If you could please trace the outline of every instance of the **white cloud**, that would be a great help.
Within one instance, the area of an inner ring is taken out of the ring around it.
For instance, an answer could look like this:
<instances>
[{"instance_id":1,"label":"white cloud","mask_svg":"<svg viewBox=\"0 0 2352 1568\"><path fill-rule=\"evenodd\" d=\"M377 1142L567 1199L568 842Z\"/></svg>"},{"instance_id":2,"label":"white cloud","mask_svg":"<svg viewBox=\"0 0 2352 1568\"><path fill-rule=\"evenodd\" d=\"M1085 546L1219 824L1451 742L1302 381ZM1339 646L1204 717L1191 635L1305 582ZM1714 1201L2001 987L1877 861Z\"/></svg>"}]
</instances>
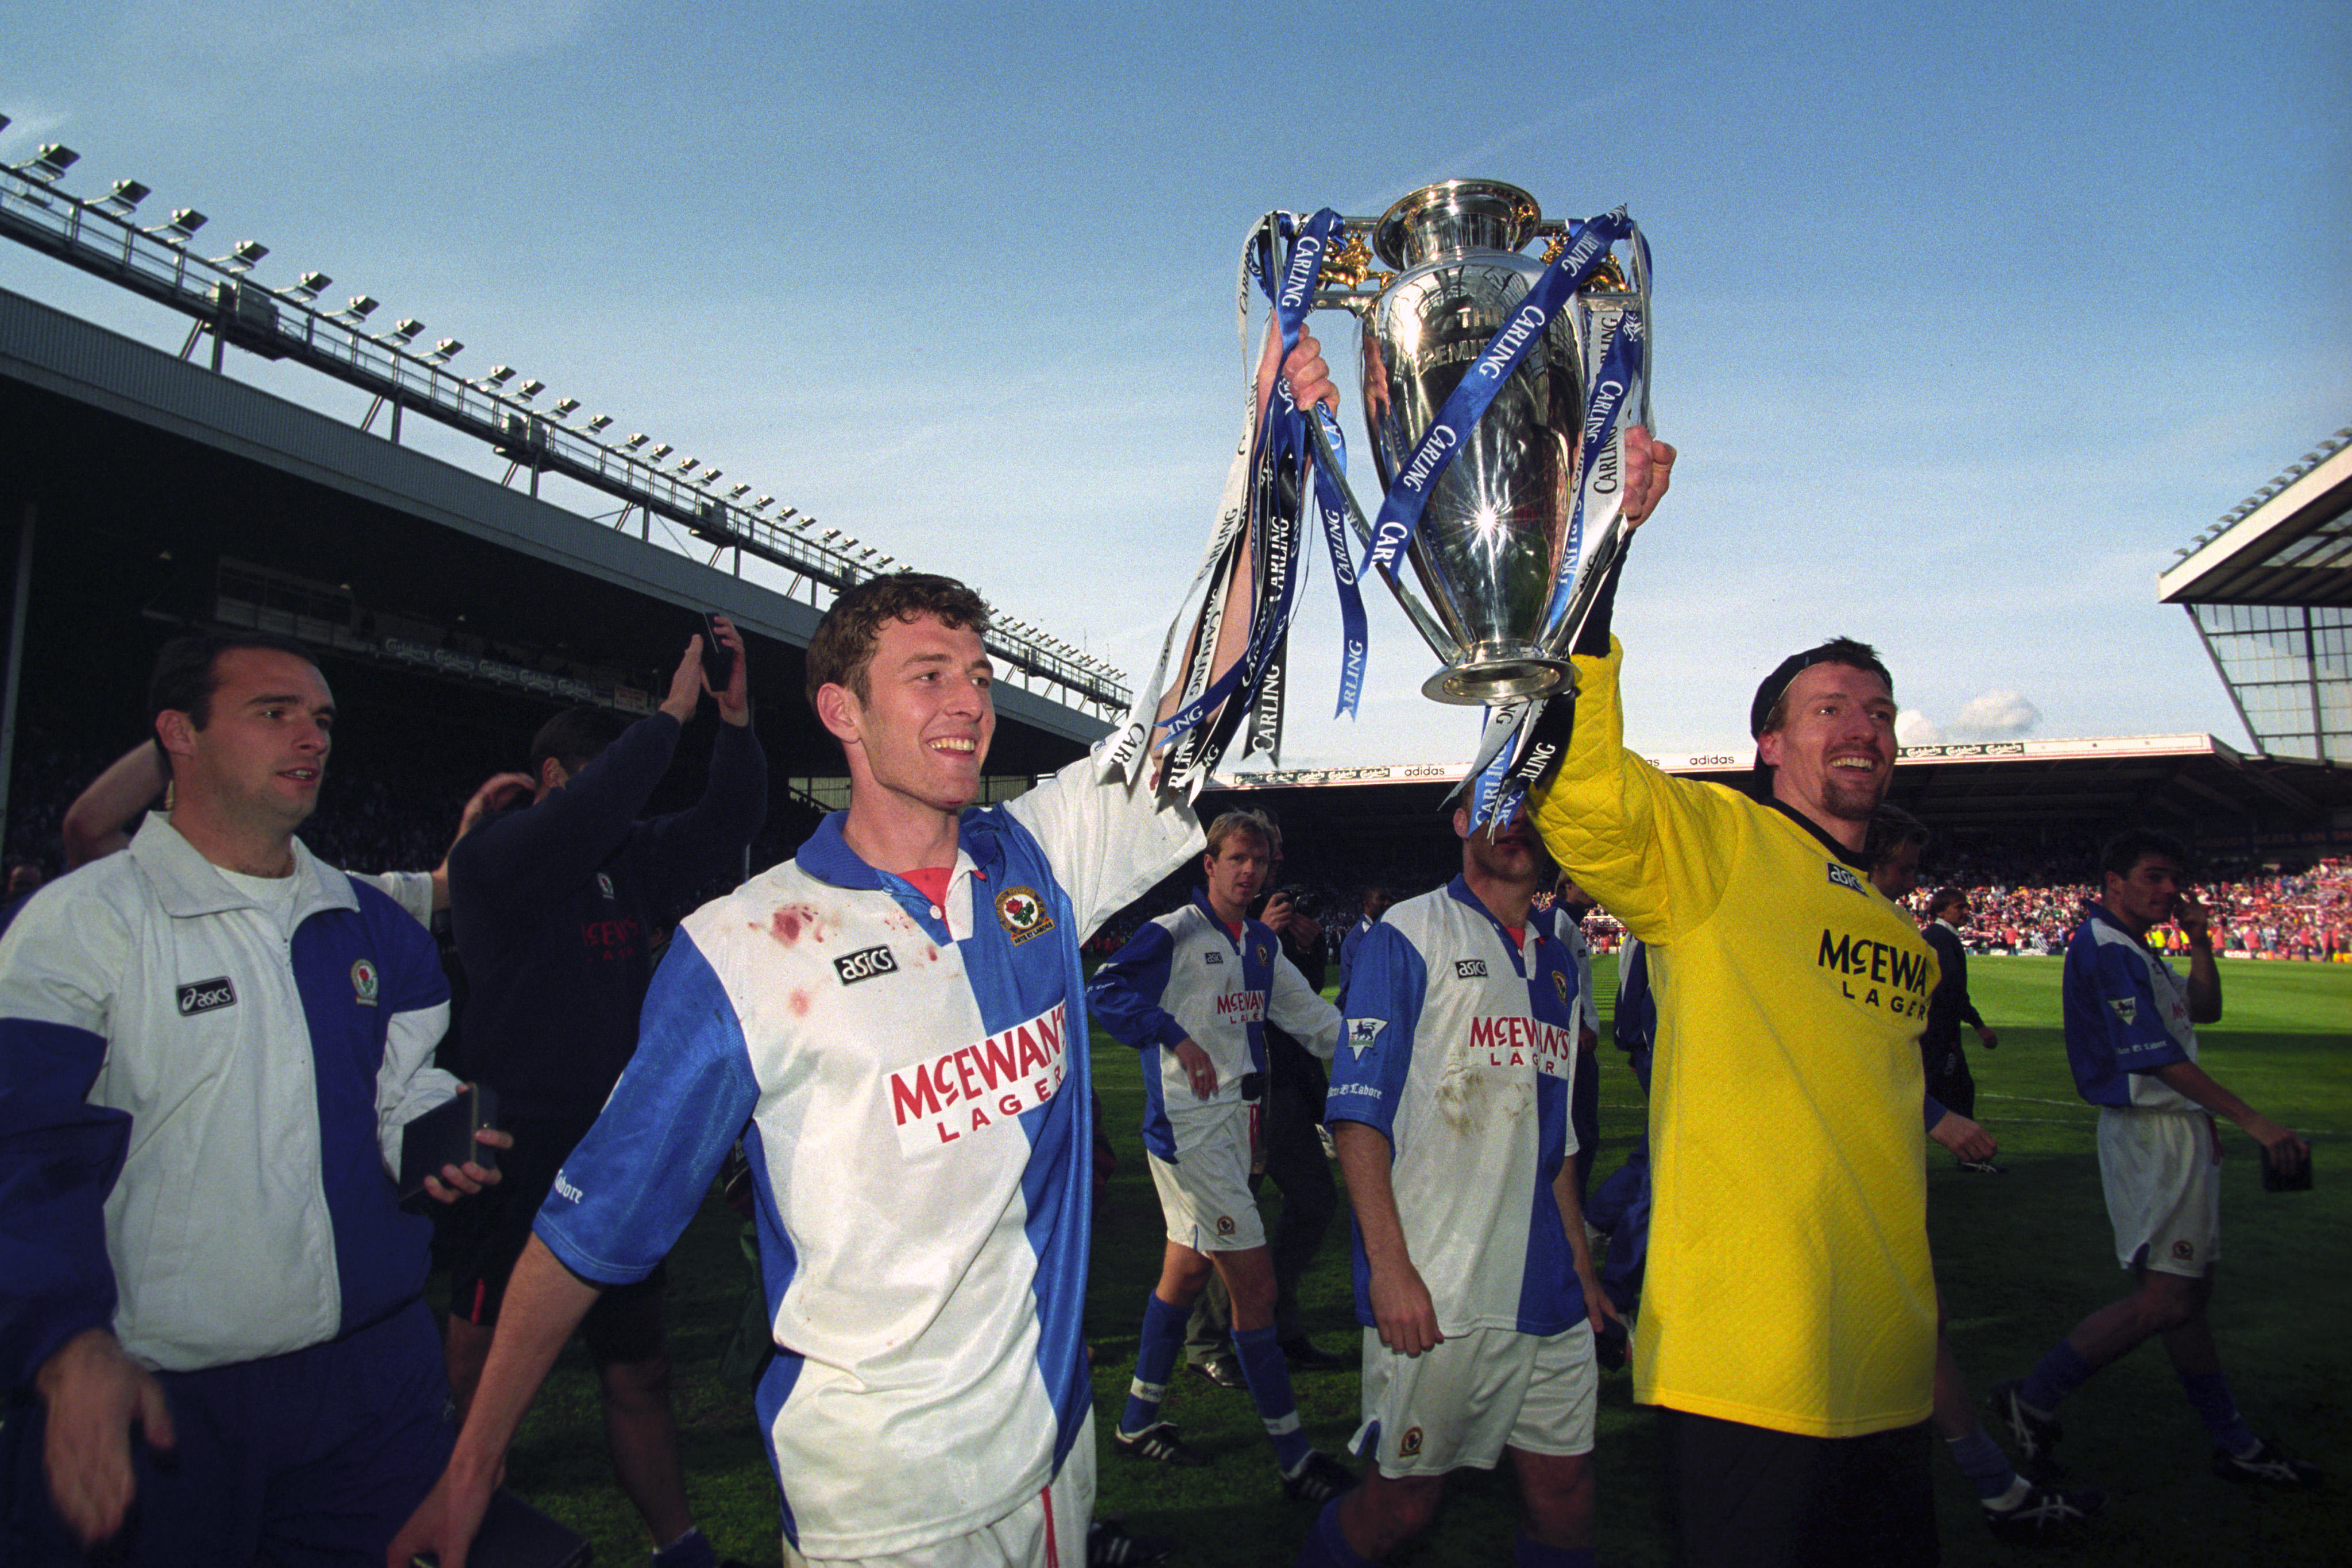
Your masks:
<instances>
[{"instance_id":1,"label":"white cloud","mask_svg":"<svg viewBox=\"0 0 2352 1568\"><path fill-rule=\"evenodd\" d=\"M1995 690L1969 699L1952 726L1954 734L1974 740L2011 739L2030 734L2042 719L2039 710L2021 693L2012 690Z\"/></svg>"},{"instance_id":2,"label":"white cloud","mask_svg":"<svg viewBox=\"0 0 2352 1568\"><path fill-rule=\"evenodd\" d=\"M1898 714L1895 728L1898 744L1905 746L1921 746L1937 744L1941 738L1941 730L1924 712L1912 708L1903 708Z\"/></svg>"}]
</instances>

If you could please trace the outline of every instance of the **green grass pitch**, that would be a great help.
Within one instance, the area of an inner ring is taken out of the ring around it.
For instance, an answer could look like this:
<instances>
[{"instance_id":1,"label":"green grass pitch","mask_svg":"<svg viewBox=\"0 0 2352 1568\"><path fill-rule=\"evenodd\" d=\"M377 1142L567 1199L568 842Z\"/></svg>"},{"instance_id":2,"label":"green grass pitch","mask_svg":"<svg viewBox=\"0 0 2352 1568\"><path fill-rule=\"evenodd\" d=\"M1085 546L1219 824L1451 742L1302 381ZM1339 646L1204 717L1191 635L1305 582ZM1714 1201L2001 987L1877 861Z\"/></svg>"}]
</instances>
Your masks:
<instances>
[{"instance_id":1,"label":"green grass pitch","mask_svg":"<svg viewBox=\"0 0 2352 1568\"><path fill-rule=\"evenodd\" d=\"M2206 1067L2259 1109L2298 1128L2315 1145L2315 1191L2265 1195L2250 1139L2225 1128L2223 1256L2213 1312L2224 1361L2251 1424L2328 1469L2330 1487L2308 1496L2245 1490L2210 1475L2204 1437L2155 1344L2103 1373L2067 1404L2064 1455L2075 1480L2108 1490L2109 1509L2075 1548L2003 1549L1977 1521L1974 1498L1946 1457L1935 1459L1946 1563L2345 1564L2352 1554L2352 1170L2342 1155L2352 1129L2352 967L2223 962L2224 1020L2200 1032ZM1931 1146L1929 1221L1953 1344L1976 1393L2022 1372L2084 1313L2124 1291L2128 1277L2115 1265L2092 1144L2095 1113L2074 1096L2059 1032L2059 961L1980 957L1969 968L1976 1002L2002 1037L1998 1051L1971 1051L1980 1119L2000 1139L2006 1176L1962 1175ZM1179 1537L1181 1568L1289 1563L1305 1538L1309 1512L1281 1499L1266 1442L1245 1396L1179 1375L1165 1412L1215 1458L1212 1469L1181 1471L1112 1457L1106 1437L1125 1397L1144 1295L1156 1277L1163 1233L1136 1133L1142 1099L1137 1056L1097 1032L1095 1067L1120 1166L1098 1218L1086 1326L1094 1348L1102 1511L1125 1514L1131 1529ZM779 1561L774 1490L746 1394L716 1377L749 1279L732 1216L712 1201L672 1260L669 1310L682 1447L698 1517L725 1553L756 1563ZM576 1344L549 1383L509 1458L509 1484L593 1537L600 1563L643 1562L644 1531L613 1482L601 1434L593 1374ZM1606 1565L1665 1562L1650 1413L1631 1405L1629 1374L1604 1376L1597 1448L1600 1560ZM1457 1474L1433 1532L1397 1561L1424 1566L1508 1562L1517 1497L1507 1471ZM1325 1348L1354 1353L1344 1211L1304 1291L1309 1325ZM1358 1418L1353 1372L1297 1377L1302 1416L1318 1445L1337 1452ZM1601 1176L1615 1168L1640 1124L1637 1091L1619 1054L1602 1046ZM1614 987L1605 956L1595 979L1605 1004Z\"/></svg>"}]
</instances>

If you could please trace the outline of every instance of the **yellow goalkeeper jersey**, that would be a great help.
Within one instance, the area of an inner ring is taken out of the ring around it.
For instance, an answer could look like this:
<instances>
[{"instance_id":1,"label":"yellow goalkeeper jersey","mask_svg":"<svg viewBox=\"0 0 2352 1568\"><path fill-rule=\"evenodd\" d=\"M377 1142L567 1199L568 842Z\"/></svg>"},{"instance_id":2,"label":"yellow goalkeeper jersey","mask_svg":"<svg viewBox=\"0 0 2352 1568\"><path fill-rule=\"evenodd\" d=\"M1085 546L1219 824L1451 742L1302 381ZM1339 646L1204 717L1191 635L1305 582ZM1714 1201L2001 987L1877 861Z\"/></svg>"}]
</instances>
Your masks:
<instances>
[{"instance_id":1,"label":"yellow goalkeeper jersey","mask_svg":"<svg viewBox=\"0 0 2352 1568\"><path fill-rule=\"evenodd\" d=\"M1574 737L1553 781L1537 801L1537 823L1554 856L1649 948L1659 1019L1650 1101L1654 1191L1647 1271L1636 1337L1635 1398L1717 1418L1810 1436L1848 1437L1918 1423L1929 1416L1937 1311L1926 1230L1922 1064L1916 1043L1937 970L1914 921L1881 896L1838 847L1798 817L1720 786L1668 777L1623 748L1617 687L1622 649L1612 641L1606 659L1580 658Z\"/></svg>"}]
</instances>

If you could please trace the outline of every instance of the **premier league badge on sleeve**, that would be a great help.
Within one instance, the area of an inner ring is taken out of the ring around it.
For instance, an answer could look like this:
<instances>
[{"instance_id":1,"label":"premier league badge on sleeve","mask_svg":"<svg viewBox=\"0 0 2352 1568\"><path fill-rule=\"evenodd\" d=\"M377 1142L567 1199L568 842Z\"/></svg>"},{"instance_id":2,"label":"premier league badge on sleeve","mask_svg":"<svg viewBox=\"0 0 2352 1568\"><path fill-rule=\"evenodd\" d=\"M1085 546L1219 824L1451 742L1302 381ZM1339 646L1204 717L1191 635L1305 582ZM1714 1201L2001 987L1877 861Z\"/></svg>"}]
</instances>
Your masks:
<instances>
[{"instance_id":1,"label":"premier league badge on sleeve","mask_svg":"<svg viewBox=\"0 0 2352 1568\"><path fill-rule=\"evenodd\" d=\"M1359 1059L1376 1043L1379 1035L1385 1029L1387 1020L1370 1018L1349 1019L1347 1042Z\"/></svg>"}]
</instances>

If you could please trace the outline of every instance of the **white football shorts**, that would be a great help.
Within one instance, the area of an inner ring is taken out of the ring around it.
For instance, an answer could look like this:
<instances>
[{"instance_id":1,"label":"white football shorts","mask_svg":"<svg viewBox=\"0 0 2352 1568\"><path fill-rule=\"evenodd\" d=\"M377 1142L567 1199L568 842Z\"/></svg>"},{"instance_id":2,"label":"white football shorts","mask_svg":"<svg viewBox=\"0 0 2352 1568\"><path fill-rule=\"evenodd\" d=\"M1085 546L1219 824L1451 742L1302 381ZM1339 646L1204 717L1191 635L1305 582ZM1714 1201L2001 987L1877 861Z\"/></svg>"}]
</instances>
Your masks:
<instances>
[{"instance_id":1,"label":"white football shorts","mask_svg":"<svg viewBox=\"0 0 2352 1568\"><path fill-rule=\"evenodd\" d=\"M2114 1230L2118 1262L2131 1269L2144 1252L2147 1269L2189 1277L2202 1277L2219 1259L2219 1197L2221 1148L2214 1120L2207 1113L2107 1108L2102 1108L2097 1138L2105 1195Z\"/></svg>"},{"instance_id":2,"label":"white football shorts","mask_svg":"<svg viewBox=\"0 0 2352 1568\"><path fill-rule=\"evenodd\" d=\"M1574 1456L1593 1448L1598 1385L1593 1333L1581 1321L1558 1335L1539 1336L1490 1327L1454 1335L1416 1358L1401 1355L1382 1345L1375 1330L1363 1331L1363 1421L1349 1446L1359 1458L1373 1460L1386 1476L1437 1476L1458 1468L1493 1469L1506 1447L1540 1455Z\"/></svg>"}]
</instances>

